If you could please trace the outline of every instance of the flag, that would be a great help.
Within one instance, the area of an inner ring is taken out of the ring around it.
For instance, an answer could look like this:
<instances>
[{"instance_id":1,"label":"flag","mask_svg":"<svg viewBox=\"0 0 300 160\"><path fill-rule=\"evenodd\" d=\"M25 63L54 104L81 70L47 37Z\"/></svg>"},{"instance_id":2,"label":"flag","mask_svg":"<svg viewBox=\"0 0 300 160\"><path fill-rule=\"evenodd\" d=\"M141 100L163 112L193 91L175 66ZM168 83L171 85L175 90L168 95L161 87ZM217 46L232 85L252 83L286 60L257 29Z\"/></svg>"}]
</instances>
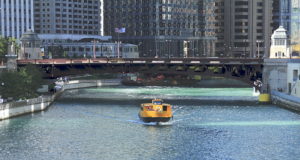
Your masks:
<instances>
[{"instance_id":1,"label":"flag","mask_svg":"<svg viewBox=\"0 0 300 160\"><path fill-rule=\"evenodd\" d=\"M120 33L125 33L126 32L126 28L120 28Z\"/></svg>"},{"instance_id":2,"label":"flag","mask_svg":"<svg viewBox=\"0 0 300 160\"><path fill-rule=\"evenodd\" d=\"M118 33L125 33L126 32L126 28L115 28L115 32Z\"/></svg>"}]
</instances>

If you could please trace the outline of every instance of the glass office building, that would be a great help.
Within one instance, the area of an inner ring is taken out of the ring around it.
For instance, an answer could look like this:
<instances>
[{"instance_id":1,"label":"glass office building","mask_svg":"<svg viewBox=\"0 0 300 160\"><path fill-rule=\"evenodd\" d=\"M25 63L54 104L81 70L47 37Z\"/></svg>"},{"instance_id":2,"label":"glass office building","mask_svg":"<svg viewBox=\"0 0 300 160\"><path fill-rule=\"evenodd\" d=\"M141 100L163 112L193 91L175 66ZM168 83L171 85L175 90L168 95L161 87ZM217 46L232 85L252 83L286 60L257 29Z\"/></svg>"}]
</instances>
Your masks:
<instances>
[{"instance_id":1,"label":"glass office building","mask_svg":"<svg viewBox=\"0 0 300 160\"><path fill-rule=\"evenodd\" d=\"M34 1L32 0L0 0L0 36L7 37L9 37L20 38L22 34L30 29L30 30L34 30L34 14L33 5Z\"/></svg>"},{"instance_id":2,"label":"glass office building","mask_svg":"<svg viewBox=\"0 0 300 160\"><path fill-rule=\"evenodd\" d=\"M35 31L36 33L43 34L64 34L87 35L103 35L103 4L102 0L42 0L35 0L34 3Z\"/></svg>"},{"instance_id":3,"label":"glass office building","mask_svg":"<svg viewBox=\"0 0 300 160\"><path fill-rule=\"evenodd\" d=\"M226 57L249 58L260 58L268 55L269 50L271 34L273 30L272 23L272 0L215 0L216 6L216 34L217 38L216 47L216 55L219 57Z\"/></svg>"},{"instance_id":4,"label":"glass office building","mask_svg":"<svg viewBox=\"0 0 300 160\"><path fill-rule=\"evenodd\" d=\"M210 19L205 19L202 14L203 10L203 5L202 0L122 0L118 1L114 0L104 0L105 34L108 35L112 35L115 41L120 41L139 45L141 57L195 57L206 56L207 54L202 52L208 52L202 47L207 47L207 45L211 45L209 48L214 48L213 42L206 44L202 42L213 38L204 38L207 36L214 36L213 34L209 35L209 33L205 31L205 26ZM117 33L115 28L124 28L126 29L125 33ZM213 28L209 28L212 32L213 32ZM211 49L210 53L215 51Z\"/></svg>"},{"instance_id":5,"label":"glass office building","mask_svg":"<svg viewBox=\"0 0 300 160\"><path fill-rule=\"evenodd\" d=\"M300 46L300 0L292 0L291 5L291 18L290 31L290 35L291 43L294 47L295 51L300 52L299 48Z\"/></svg>"},{"instance_id":6,"label":"glass office building","mask_svg":"<svg viewBox=\"0 0 300 160\"><path fill-rule=\"evenodd\" d=\"M292 46L292 48L293 52L297 52L299 55L300 51L300 0L274 0L274 5L278 8L274 14L275 18L274 19L275 25L279 26L280 25L281 25L286 29L288 34L289 42Z\"/></svg>"}]
</instances>

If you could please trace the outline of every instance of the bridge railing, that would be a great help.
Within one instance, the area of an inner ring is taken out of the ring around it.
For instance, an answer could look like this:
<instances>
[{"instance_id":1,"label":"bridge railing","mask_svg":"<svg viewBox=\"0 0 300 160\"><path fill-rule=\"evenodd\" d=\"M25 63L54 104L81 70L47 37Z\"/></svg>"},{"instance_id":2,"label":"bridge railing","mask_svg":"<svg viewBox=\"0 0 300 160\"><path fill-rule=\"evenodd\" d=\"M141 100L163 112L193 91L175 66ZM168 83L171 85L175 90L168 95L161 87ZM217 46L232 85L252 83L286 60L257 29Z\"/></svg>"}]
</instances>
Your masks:
<instances>
[{"instance_id":1,"label":"bridge railing","mask_svg":"<svg viewBox=\"0 0 300 160\"><path fill-rule=\"evenodd\" d=\"M166 58L126 58L122 59L114 58L103 58L89 59L84 58L80 59L48 59L18 60L17 63L21 65L33 64L40 65L45 65L50 64L55 65L76 64L215 64L213 65L222 64L263 64L263 59L245 59L223 58L174 58L170 59Z\"/></svg>"}]
</instances>

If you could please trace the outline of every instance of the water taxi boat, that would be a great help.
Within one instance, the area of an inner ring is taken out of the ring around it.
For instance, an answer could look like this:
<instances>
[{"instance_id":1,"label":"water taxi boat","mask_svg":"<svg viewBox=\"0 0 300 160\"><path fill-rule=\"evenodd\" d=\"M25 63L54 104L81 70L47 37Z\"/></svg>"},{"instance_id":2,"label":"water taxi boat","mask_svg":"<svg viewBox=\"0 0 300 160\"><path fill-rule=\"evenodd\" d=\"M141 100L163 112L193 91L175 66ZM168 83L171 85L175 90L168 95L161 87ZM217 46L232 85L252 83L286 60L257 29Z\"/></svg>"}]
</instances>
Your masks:
<instances>
[{"instance_id":1,"label":"water taxi boat","mask_svg":"<svg viewBox=\"0 0 300 160\"><path fill-rule=\"evenodd\" d=\"M142 121L146 123L155 122L168 122L172 117L173 119L172 108L171 106L172 105L163 103L163 100L159 99L156 99L152 100L152 103L145 103L141 104L141 109L139 113L139 117Z\"/></svg>"}]
</instances>

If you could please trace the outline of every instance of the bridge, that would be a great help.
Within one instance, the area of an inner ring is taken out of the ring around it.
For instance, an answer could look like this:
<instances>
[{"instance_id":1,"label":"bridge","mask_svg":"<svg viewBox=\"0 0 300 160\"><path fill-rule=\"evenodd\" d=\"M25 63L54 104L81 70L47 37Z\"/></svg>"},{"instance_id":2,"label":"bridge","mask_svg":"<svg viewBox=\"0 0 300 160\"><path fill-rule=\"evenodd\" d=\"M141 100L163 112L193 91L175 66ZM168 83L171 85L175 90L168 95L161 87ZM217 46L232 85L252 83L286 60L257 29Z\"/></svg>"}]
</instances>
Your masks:
<instances>
[{"instance_id":1,"label":"bridge","mask_svg":"<svg viewBox=\"0 0 300 160\"><path fill-rule=\"evenodd\" d=\"M91 73L89 74L98 73L131 73L154 74L169 74L190 75L213 76L223 77L237 79L252 84L255 79L262 78L263 63L263 59L245 59L223 58L173 58L169 59L153 58L139 58L131 59L109 58L99 58L95 59L52 59L30 60L17 60L18 67L22 67L31 64L36 65L43 69L47 77L56 77Z\"/></svg>"}]
</instances>

